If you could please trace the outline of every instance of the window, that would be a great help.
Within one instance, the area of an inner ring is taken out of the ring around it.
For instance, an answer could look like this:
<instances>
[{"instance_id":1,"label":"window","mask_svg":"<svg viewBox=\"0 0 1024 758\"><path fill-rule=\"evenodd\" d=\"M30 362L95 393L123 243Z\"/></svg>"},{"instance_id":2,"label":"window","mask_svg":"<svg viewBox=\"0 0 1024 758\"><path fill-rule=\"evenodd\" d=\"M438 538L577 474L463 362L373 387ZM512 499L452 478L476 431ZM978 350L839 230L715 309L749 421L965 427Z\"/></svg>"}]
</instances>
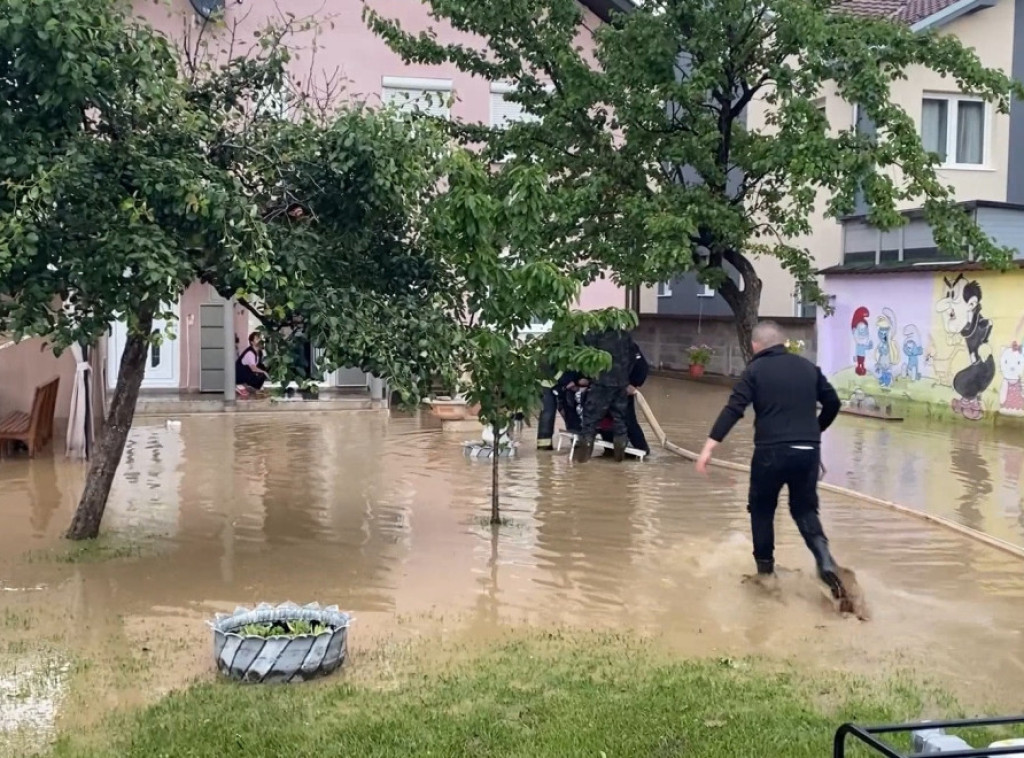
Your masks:
<instances>
[{"instance_id":1,"label":"window","mask_svg":"<svg viewBox=\"0 0 1024 758\"><path fill-rule=\"evenodd\" d=\"M287 119L293 106L293 97L290 80L286 77L275 87L266 87L256 91L253 105L255 116L273 119Z\"/></svg>"},{"instance_id":2,"label":"window","mask_svg":"<svg viewBox=\"0 0 1024 758\"><path fill-rule=\"evenodd\" d=\"M672 295L671 282L662 282L657 285L657 297L671 297Z\"/></svg>"},{"instance_id":3,"label":"window","mask_svg":"<svg viewBox=\"0 0 1024 758\"><path fill-rule=\"evenodd\" d=\"M707 284L703 284L698 281L698 285L699 287L697 296L703 298L711 298L716 296L716 289ZM702 268L708 266L709 262L709 256L706 254L701 254Z\"/></svg>"},{"instance_id":4,"label":"window","mask_svg":"<svg viewBox=\"0 0 1024 758\"><path fill-rule=\"evenodd\" d=\"M492 83L490 87L490 125L495 128L504 129L511 123L538 120L537 116L525 110L522 104L510 100L507 96L515 91L515 87L509 84L501 83Z\"/></svg>"},{"instance_id":5,"label":"window","mask_svg":"<svg viewBox=\"0 0 1024 758\"><path fill-rule=\"evenodd\" d=\"M817 310L817 305L808 297L808 293L805 288L797 287L794 296L795 308L794 315L799 318L816 318Z\"/></svg>"},{"instance_id":6,"label":"window","mask_svg":"<svg viewBox=\"0 0 1024 758\"><path fill-rule=\"evenodd\" d=\"M937 155L942 165L949 166L977 167L984 164L987 145L987 120L985 103L981 99L965 96L927 96L922 100L921 137L924 148Z\"/></svg>"},{"instance_id":7,"label":"window","mask_svg":"<svg viewBox=\"0 0 1024 758\"><path fill-rule=\"evenodd\" d=\"M416 112L429 116L446 119L450 118L450 103L452 92L452 84L451 80L423 78L395 77L383 77L381 99L384 105L397 107L401 112L408 113Z\"/></svg>"}]
</instances>

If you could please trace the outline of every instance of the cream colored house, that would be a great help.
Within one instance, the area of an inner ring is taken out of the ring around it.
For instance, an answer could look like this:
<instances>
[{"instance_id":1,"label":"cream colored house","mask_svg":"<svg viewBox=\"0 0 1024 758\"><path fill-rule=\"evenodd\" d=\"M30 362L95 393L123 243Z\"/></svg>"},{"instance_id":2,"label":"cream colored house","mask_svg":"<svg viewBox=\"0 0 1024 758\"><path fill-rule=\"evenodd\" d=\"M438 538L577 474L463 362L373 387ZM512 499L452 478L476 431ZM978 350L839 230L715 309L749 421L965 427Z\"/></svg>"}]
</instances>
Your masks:
<instances>
[{"instance_id":1,"label":"cream colored house","mask_svg":"<svg viewBox=\"0 0 1024 758\"><path fill-rule=\"evenodd\" d=\"M959 92L954 82L924 68L910 71L906 80L892 84L893 99L917 120L925 146L946 158L940 179L955 187L958 200L1024 204L1024 146L1011 151L1011 144L1024 145L1024 109L1016 106L1010 115L999 114L981 100ZM1010 73L1017 79L1024 79L1024 3L1018 10L1016 0L848 0L843 7L858 14L884 16L910 25L915 30L935 29L956 36L966 45L977 51L984 65ZM813 220L813 234L794 241L812 250L818 270L843 264L853 255L852 261L881 263L903 261L906 251L935 247L926 228L922 232L928 239L906 239L920 226L883 233L867 227L861 218L841 222L819 216ZM642 312L674 315L729 314L722 299L684 278L646 291L641 298ZM792 277L773 260L758 260L755 265L764 284L760 312L763 317L813 317L814 308L803 303ZM823 87L820 103L834 131L851 128L859 119L856 107L839 96L831 85ZM746 115L749 129L764 129L767 105L762 98L753 102ZM860 128L873 129L872 124L861 122Z\"/></svg>"}]
</instances>

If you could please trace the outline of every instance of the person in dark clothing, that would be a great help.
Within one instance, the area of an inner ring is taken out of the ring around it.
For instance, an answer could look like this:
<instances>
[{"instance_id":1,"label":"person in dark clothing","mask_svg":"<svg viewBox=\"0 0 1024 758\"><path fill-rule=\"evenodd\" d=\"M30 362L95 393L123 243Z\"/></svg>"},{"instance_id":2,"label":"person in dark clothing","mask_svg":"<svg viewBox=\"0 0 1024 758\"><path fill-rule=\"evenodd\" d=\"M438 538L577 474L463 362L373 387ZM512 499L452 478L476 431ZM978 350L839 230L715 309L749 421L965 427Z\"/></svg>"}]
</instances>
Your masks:
<instances>
[{"instance_id":1,"label":"person in dark clothing","mask_svg":"<svg viewBox=\"0 0 1024 758\"><path fill-rule=\"evenodd\" d=\"M552 450L555 422L558 411L558 398L557 391L560 375L545 362L540 366L540 383L542 388L541 401L541 408L538 421L537 450Z\"/></svg>"},{"instance_id":2,"label":"person in dark clothing","mask_svg":"<svg viewBox=\"0 0 1024 758\"><path fill-rule=\"evenodd\" d=\"M628 443L630 447L643 451L649 455L650 449L643 430L637 418L635 395L638 389L645 383L649 373L649 364L637 345L636 350L630 370L629 381L630 383L626 390L627 394L626 421ZM612 430L598 432L602 439L606 441L612 441ZM612 454L612 450L605 453Z\"/></svg>"},{"instance_id":3,"label":"person in dark clothing","mask_svg":"<svg viewBox=\"0 0 1024 758\"><path fill-rule=\"evenodd\" d=\"M817 366L798 355L789 353L784 346L784 335L774 322L760 322L753 331L752 346L755 354L738 381L728 402L716 420L697 463L698 472L705 473L713 451L743 415L748 406L753 405L755 413L755 449L751 464L748 510L750 514L757 574L774 574L774 517L782 487L787 486L791 515L816 562L819 576L837 600L846 600L846 594L820 520L817 486L819 476L821 433L829 427L838 415L841 405L838 395Z\"/></svg>"},{"instance_id":4,"label":"person in dark clothing","mask_svg":"<svg viewBox=\"0 0 1024 758\"><path fill-rule=\"evenodd\" d=\"M572 434L580 434L582 430L582 415L580 411L580 400L581 392L584 396L590 382L578 372L572 371L565 371L557 380L554 389L557 401L558 410L562 416L567 431Z\"/></svg>"},{"instance_id":5,"label":"person in dark clothing","mask_svg":"<svg viewBox=\"0 0 1024 758\"><path fill-rule=\"evenodd\" d=\"M628 431L625 420L628 401L627 388L630 383L629 374L637 348L628 332L620 330L607 330L601 333L586 335L583 344L608 352L612 359L611 367L593 379L584 408L580 440L575 449L573 460L578 463L587 462L591 458L599 424L606 414L612 414L614 454L616 461L623 460L628 441Z\"/></svg>"},{"instance_id":6,"label":"person in dark clothing","mask_svg":"<svg viewBox=\"0 0 1024 758\"><path fill-rule=\"evenodd\" d=\"M236 391L239 396L246 397L253 391L260 391L268 378L269 374L263 362L262 343L262 337L257 331L249 334L249 344L238 357L235 368L236 376Z\"/></svg>"}]
</instances>

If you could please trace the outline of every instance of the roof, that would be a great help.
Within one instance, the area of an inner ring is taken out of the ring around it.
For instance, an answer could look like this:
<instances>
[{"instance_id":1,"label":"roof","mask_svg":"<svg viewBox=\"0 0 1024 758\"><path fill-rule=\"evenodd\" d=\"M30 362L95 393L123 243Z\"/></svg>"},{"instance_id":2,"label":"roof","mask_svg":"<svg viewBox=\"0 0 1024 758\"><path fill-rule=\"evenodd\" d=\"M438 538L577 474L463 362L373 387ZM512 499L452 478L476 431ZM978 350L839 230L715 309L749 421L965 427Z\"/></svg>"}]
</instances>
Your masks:
<instances>
[{"instance_id":1,"label":"roof","mask_svg":"<svg viewBox=\"0 0 1024 758\"><path fill-rule=\"evenodd\" d=\"M947 23L963 15L994 5L996 0L837 0L835 7L842 12L855 16L884 18L907 24L917 31Z\"/></svg>"},{"instance_id":2,"label":"roof","mask_svg":"<svg viewBox=\"0 0 1024 758\"><path fill-rule=\"evenodd\" d=\"M948 260L946 261L896 262L879 264L869 263L841 264L820 270L817 274L825 276L905 274L915 273L920 274L928 273L994 270L978 262ZM1024 261L1014 261L1011 266L1017 269L1024 269Z\"/></svg>"},{"instance_id":3,"label":"roof","mask_svg":"<svg viewBox=\"0 0 1024 758\"><path fill-rule=\"evenodd\" d=\"M972 200L955 203L955 206L969 213L981 209L994 209L1024 212L1024 204L1009 203L1000 201L980 200ZM910 219L921 218L925 216L924 208L918 207L901 211L902 215ZM866 221L869 215L865 213L844 216L838 220L842 223L861 221Z\"/></svg>"},{"instance_id":4,"label":"roof","mask_svg":"<svg viewBox=\"0 0 1024 758\"><path fill-rule=\"evenodd\" d=\"M597 17L606 22L610 20L613 14L618 13L629 13L635 10L635 3L631 0L579 0L580 4L592 11Z\"/></svg>"},{"instance_id":5,"label":"roof","mask_svg":"<svg viewBox=\"0 0 1024 758\"><path fill-rule=\"evenodd\" d=\"M948 23L959 17L994 5L997 0L836 0L835 7L839 10L854 16L885 18L911 26L916 32ZM607 22L616 13L629 13L635 10L637 0L578 0L581 4L589 9L602 20Z\"/></svg>"}]
</instances>

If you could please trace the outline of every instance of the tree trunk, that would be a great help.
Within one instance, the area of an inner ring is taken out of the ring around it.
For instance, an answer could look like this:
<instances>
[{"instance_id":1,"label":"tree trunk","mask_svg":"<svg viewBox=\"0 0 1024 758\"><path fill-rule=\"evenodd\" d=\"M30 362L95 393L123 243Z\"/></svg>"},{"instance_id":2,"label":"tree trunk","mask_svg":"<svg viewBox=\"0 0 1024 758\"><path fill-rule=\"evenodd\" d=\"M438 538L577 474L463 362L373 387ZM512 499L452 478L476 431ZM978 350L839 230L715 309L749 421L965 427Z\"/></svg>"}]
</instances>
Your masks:
<instances>
[{"instance_id":1,"label":"tree trunk","mask_svg":"<svg viewBox=\"0 0 1024 758\"><path fill-rule=\"evenodd\" d=\"M753 356L751 341L752 332L759 320L759 308L762 289L762 284L752 264L741 253L729 251L723 254L723 258L737 270L742 278L742 288L731 279L726 279L719 291L731 309L734 315L739 346L745 362L749 362Z\"/></svg>"},{"instance_id":2,"label":"tree trunk","mask_svg":"<svg viewBox=\"0 0 1024 758\"><path fill-rule=\"evenodd\" d=\"M490 525L498 525L501 523L499 498L499 459L500 441L499 437L500 429L495 423L492 427L494 438L492 456L492 482L491 505L491 512Z\"/></svg>"},{"instance_id":3,"label":"tree trunk","mask_svg":"<svg viewBox=\"0 0 1024 758\"><path fill-rule=\"evenodd\" d=\"M121 359L117 383L111 399L110 410L92 457L84 490L69 528L65 536L73 540L93 539L98 536L102 518L115 475L120 462L133 419L142 381L144 377L149 346L148 335L152 332L153 313L140 314L138 330L128 335Z\"/></svg>"}]
</instances>

